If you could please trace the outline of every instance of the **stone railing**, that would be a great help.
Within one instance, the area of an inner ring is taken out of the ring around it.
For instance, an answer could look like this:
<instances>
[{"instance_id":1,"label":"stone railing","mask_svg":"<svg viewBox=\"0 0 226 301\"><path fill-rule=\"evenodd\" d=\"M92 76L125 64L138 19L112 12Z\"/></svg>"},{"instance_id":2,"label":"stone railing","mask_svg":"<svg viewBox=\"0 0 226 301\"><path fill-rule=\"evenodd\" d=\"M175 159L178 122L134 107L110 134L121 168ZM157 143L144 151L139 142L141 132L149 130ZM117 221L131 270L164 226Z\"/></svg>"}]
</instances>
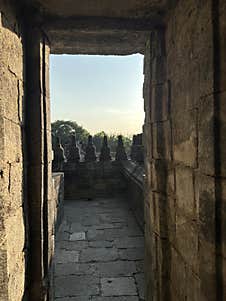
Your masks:
<instances>
[{"instance_id":1,"label":"stone railing","mask_svg":"<svg viewBox=\"0 0 226 301\"><path fill-rule=\"evenodd\" d=\"M64 206L63 208L64 200L64 174L59 172L60 173L53 173L52 178L52 198L48 200L48 224L47 222L48 228L48 268L49 272L48 273L48 277L42 282L46 283L45 285L49 287L49 293L50 299L51 301L54 294L53 289L53 273L54 265L53 258L54 254L55 234L57 231L62 220L64 213Z\"/></svg>"},{"instance_id":2,"label":"stone railing","mask_svg":"<svg viewBox=\"0 0 226 301\"><path fill-rule=\"evenodd\" d=\"M132 209L142 229L144 225L144 194L143 185L144 177L143 156L142 134L133 136L133 141L129 157L125 150L121 136L118 137L118 143L114 159L107 141L107 137L103 137L103 142L100 154L97 156L95 147L90 136L89 137L87 145L83 154L77 145L74 137L71 138L71 144L66 156L59 140L56 149L55 147L53 170L61 170L64 175L64 192L66 200L74 200L84 198L91 200L96 197L108 197L123 194L127 195Z\"/></svg>"},{"instance_id":3,"label":"stone railing","mask_svg":"<svg viewBox=\"0 0 226 301\"><path fill-rule=\"evenodd\" d=\"M54 223L53 224L57 230L63 218L64 212L63 208L64 194L64 173L60 172L56 173L55 171L52 175L53 183L52 187L53 189L52 196L53 194L53 204L51 210L52 214L54 217Z\"/></svg>"},{"instance_id":4,"label":"stone railing","mask_svg":"<svg viewBox=\"0 0 226 301\"><path fill-rule=\"evenodd\" d=\"M141 228L144 229L144 185L145 173L144 166L140 164L137 164L137 162L129 161L125 161L123 162L122 163L122 172L126 180L127 184L127 196L129 201L131 205L131 209L132 209Z\"/></svg>"},{"instance_id":5,"label":"stone railing","mask_svg":"<svg viewBox=\"0 0 226 301\"><path fill-rule=\"evenodd\" d=\"M131 147L130 155L128 156L124 147L123 142L122 136L118 136L118 141L114 158L112 157L112 153L110 148L108 145L107 136L104 136L102 145L101 150L98 157L96 153L96 148L92 140L92 136L89 136L87 144L84 151L81 147L77 145L76 141L75 136L71 136L71 142L68 148L67 155L65 155L65 152L58 137L56 143L55 142L54 150L53 171L63 171L69 167L75 168L78 163L83 162L88 162L86 163L95 162L107 162L114 161L118 162L127 161L129 157L133 161L142 164L144 160L144 150L142 140L142 134L138 134L133 136L133 141Z\"/></svg>"}]
</instances>

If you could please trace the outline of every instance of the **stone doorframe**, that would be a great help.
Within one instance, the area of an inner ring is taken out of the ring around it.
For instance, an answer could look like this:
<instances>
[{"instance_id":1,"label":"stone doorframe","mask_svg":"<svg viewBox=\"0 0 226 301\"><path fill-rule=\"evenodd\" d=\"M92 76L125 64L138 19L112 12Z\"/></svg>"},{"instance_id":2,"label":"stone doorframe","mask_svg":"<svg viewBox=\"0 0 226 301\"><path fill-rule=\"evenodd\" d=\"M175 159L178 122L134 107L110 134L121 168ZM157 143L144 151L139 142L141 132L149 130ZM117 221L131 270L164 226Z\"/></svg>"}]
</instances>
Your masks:
<instances>
[{"instance_id":1,"label":"stone doorframe","mask_svg":"<svg viewBox=\"0 0 226 301\"><path fill-rule=\"evenodd\" d=\"M27 173L27 182L29 210L29 246L30 250L29 261L28 278L29 296L34 301L46 300L51 280L50 273L53 248L53 241L51 225L48 224L48 202L51 198L52 186L52 172L51 168L52 158L51 129L49 83L49 56L51 51L51 47L47 37L44 32L39 27L33 26L27 31L25 36L26 46L26 118L26 139L28 156ZM147 144L146 148L150 147Z\"/></svg>"},{"instance_id":2,"label":"stone doorframe","mask_svg":"<svg viewBox=\"0 0 226 301\"><path fill-rule=\"evenodd\" d=\"M27 193L29 208L28 212L29 228L29 250L28 283L29 297L35 301L46 300L50 282L49 273L49 269L51 269L51 262L53 246L53 231L52 226L48 221L48 214L49 212L48 203L52 196L52 171L51 169L52 161L51 131L50 116L49 76L49 57L50 51L48 39L44 33L37 27L27 26L28 30L25 31L26 75L26 103L25 120L27 152Z\"/></svg>"}]
</instances>

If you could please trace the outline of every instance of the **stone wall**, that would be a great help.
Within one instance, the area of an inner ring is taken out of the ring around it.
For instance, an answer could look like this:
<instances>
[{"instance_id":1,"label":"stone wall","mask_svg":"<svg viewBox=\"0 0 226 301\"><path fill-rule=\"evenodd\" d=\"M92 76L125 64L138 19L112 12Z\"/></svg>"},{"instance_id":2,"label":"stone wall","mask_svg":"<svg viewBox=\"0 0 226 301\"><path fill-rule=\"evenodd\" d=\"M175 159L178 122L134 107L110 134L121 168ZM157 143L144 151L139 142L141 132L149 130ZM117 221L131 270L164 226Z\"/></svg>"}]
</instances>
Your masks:
<instances>
[{"instance_id":1,"label":"stone wall","mask_svg":"<svg viewBox=\"0 0 226 301\"><path fill-rule=\"evenodd\" d=\"M48 296L50 301L54 300L54 278L53 280L54 263L52 259L53 255L55 251L55 234L59 227L63 219L64 213L64 174L62 173L53 173L52 178L53 183L52 188L52 197L50 201L49 199L48 206L48 222L49 228L48 226L49 248L50 259L49 262L48 271L49 277L48 275L49 289Z\"/></svg>"},{"instance_id":2,"label":"stone wall","mask_svg":"<svg viewBox=\"0 0 226 301\"><path fill-rule=\"evenodd\" d=\"M223 233L222 222L225 218L223 196L223 189L225 141L224 135L225 109L224 91L225 87L224 77L225 43L223 37L225 33L225 5L220 1L218 6L216 2L209 1L181 0L168 17L166 29L155 31L147 43L144 70L145 76L144 93L146 117L144 130L146 141L146 168L147 178L145 196L146 244L146 288L147 300L223 300L223 290L225 279L223 275L223 262L226 254L223 248ZM219 48L221 55L221 60L219 56Z\"/></svg>"},{"instance_id":3,"label":"stone wall","mask_svg":"<svg viewBox=\"0 0 226 301\"><path fill-rule=\"evenodd\" d=\"M88 163L84 162L81 162L76 165L68 163L64 166L65 188L65 200L75 200L80 198L84 198L91 199L95 197L105 197L114 196L120 193L125 193L127 186L125 181L121 173L121 165L116 162L92 162Z\"/></svg>"},{"instance_id":4,"label":"stone wall","mask_svg":"<svg viewBox=\"0 0 226 301\"><path fill-rule=\"evenodd\" d=\"M14 301L26 299L39 301L47 297L49 287L49 271L53 251L52 236L51 206L52 196L52 182L51 163L52 159L50 115L49 104L49 86L48 82L49 72L48 60L49 56L48 40L41 28L33 24L32 12L21 13L14 1L2 0L0 4L0 115L1 122L0 131L0 179L1 183L0 196L1 202L0 221L0 299Z\"/></svg>"},{"instance_id":5,"label":"stone wall","mask_svg":"<svg viewBox=\"0 0 226 301\"><path fill-rule=\"evenodd\" d=\"M25 280L25 271L27 247L25 239L25 220L24 209L26 208L25 187L26 159L24 153L24 85L25 81L24 74L23 49L23 43L21 25L16 16L16 11L9 5L9 1L0 1L0 188L0 271L0 300L6 301L7 300L14 301L21 300L24 294Z\"/></svg>"},{"instance_id":6,"label":"stone wall","mask_svg":"<svg viewBox=\"0 0 226 301\"><path fill-rule=\"evenodd\" d=\"M122 162L122 172L126 180L127 184L127 196L129 205L133 212L140 227L144 230L144 166L129 160L127 161Z\"/></svg>"},{"instance_id":7,"label":"stone wall","mask_svg":"<svg viewBox=\"0 0 226 301\"><path fill-rule=\"evenodd\" d=\"M52 233L53 226L50 222L49 216L52 194L52 173L51 169L52 161L51 134L50 111L49 80L49 55L50 51L48 39L40 27L32 22L32 13L26 12L30 19L25 21L25 38L26 42L25 46L26 60L26 137L28 162L27 167L27 191L29 207L29 260L29 298L33 301L45 300L48 296L52 255L53 248Z\"/></svg>"}]
</instances>

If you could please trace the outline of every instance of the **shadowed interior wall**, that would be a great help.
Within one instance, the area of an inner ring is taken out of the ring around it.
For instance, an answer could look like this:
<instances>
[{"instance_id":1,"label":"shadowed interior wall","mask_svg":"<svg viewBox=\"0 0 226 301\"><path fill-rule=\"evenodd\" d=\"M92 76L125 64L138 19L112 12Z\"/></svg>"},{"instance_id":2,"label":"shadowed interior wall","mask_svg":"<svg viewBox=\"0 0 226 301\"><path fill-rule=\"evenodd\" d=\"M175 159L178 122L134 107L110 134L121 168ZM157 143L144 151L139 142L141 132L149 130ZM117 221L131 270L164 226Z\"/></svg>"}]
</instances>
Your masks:
<instances>
[{"instance_id":1,"label":"shadowed interior wall","mask_svg":"<svg viewBox=\"0 0 226 301\"><path fill-rule=\"evenodd\" d=\"M214 126L214 116L215 112L214 103L214 61L212 1L192 1L180 1L175 11L169 19L166 35L167 69L167 75L171 89L170 102L172 126L172 150L174 167L175 207L174 211L175 219L175 232L170 240L171 260L170 283L170 289L172 297L177 299L200 300L217 300L215 252L216 245L215 228L216 219L215 210L216 206L215 183L215 172L214 141L215 137Z\"/></svg>"},{"instance_id":2,"label":"shadowed interior wall","mask_svg":"<svg viewBox=\"0 0 226 301\"><path fill-rule=\"evenodd\" d=\"M16 301L22 299L24 291L25 281L25 259L26 255L25 230L25 218L23 211L25 204L25 187L24 179L26 164L24 153L25 144L24 143L24 74L23 53L23 43L21 27L16 16L15 10L5 1L0 1L0 188L0 265L0 299Z\"/></svg>"},{"instance_id":3,"label":"shadowed interior wall","mask_svg":"<svg viewBox=\"0 0 226 301\"><path fill-rule=\"evenodd\" d=\"M0 115L1 122L0 135L1 188L0 192L1 204L0 215L1 219L0 246L0 300L18 301L27 298L31 300L42 300L48 294L49 277L52 264L54 225L55 220L52 209L52 184L51 163L52 159L51 140L50 108L49 101L49 51L48 40L40 28L32 24L31 20L25 20L13 1L1 1L0 22Z\"/></svg>"},{"instance_id":4,"label":"shadowed interior wall","mask_svg":"<svg viewBox=\"0 0 226 301\"><path fill-rule=\"evenodd\" d=\"M222 35L225 31L225 4L221 1L187 1L181 0L168 17L166 29L154 32L147 44L144 69L145 77L144 91L146 118L144 130L146 139L146 167L147 177L145 210L146 220L146 267L147 301L152 300L223 300L225 280L223 273L223 261L225 257L225 251L223 247L223 232L222 224L225 208L223 190L225 142L223 135L225 126L224 71L225 40Z\"/></svg>"},{"instance_id":5,"label":"shadowed interior wall","mask_svg":"<svg viewBox=\"0 0 226 301\"><path fill-rule=\"evenodd\" d=\"M41 29L37 24L32 24L31 19L27 25L26 36L26 111L26 132L28 159L27 174L27 181L29 206L28 210L29 214L29 241L30 245L29 252L29 300L36 301L45 300L49 292L49 287L51 276L54 235L54 215L55 210L51 210L53 201L52 196L52 176L51 172L52 155L51 134L49 84L49 52L50 52L48 39Z\"/></svg>"}]
</instances>

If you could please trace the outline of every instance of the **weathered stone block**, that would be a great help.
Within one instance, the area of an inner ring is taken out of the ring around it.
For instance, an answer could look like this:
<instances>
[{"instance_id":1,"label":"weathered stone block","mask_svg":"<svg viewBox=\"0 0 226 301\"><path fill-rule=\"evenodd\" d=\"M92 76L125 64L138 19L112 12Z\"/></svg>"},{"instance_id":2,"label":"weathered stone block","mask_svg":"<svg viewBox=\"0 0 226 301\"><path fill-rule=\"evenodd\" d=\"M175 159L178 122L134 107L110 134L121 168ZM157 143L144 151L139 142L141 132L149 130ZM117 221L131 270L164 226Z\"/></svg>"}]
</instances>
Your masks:
<instances>
[{"instance_id":1,"label":"weathered stone block","mask_svg":"<svg viewBox=\"0 0 226 301\"><path fill-rule=\"evenodd\" d=\"M138 289L138 294L140 298L140 299L144 300L145 299L144 292L144 273L138 273L140 274L135 274L135 277Z\"/></svg>"},{"instance_id":2,"label":"weathered stone block","mask_svg":"<svg viewBox=\"0 0 226 301\"><path fill-rule=\"evenodd\" d=\"M7 258L8 280L9 300L17 300L17 298L22 299L23 293L24 293L25 275L24 271L25 267L25 262L24 245L25 237L23 211L21 206L18 210L13 210L12 214L5 219L6 230L7 246Z\"/></svg>"},{"instance_id":3,"label":"weathered stone block","mask_svg":"<svg viewBox=\"0 0 226 301\"><path fill-rule=\"evenodd\" d=\"M198 111L198 137L199 135L198 144L198 164L199 170L203 173L210 175L214 175L215 171L215 158L214 151L215 153L214 128L214 100L213 95L205 98L200 101L200 105Z\"/></svg>"},{"instance_id":4,"label":"weathered stone block","mask_svg":"<svg viewBox=\"0 0 226 301\"><path fill-rule=\"evenodd\" d=\"M8 68L10 73L16 77L21 80L23 80L23 48L21 39L19 36L19 32L18 35L15 31L11 31L1 26L0 29L1 40L0 41L0 46L1 52L0 57L0 61ZM4 15L3 16L3 22L7 22L7 21ZM17 22L15 18L15 16L13 16L14 20L13 22Z\"/></svg>"},{"instance_id":5,"label":"weathered stone block","mask_svg":"<svg viewBox=\"0 0 226 301\"><path fill-rule=\"evenodd\" d=\"M164 159L171 160L172 156L171 154L172 152L172 147L171 130L171 126L170 121L165 121L163 122L154 123L153 126L153 141L152 139L153 147L153 157L156 159Z\"/></svg>"},{"instance_id":6,"label":"weathered stone block","mask_svg":"<svg viewBox=\"0 0 226 301\"><path fill-rule=\"evenodd\" d=\"M144 249L142 248L131 248L129 249L123 249L119 250L119 258L122 260L143 260L144 258Z\"/></svg>"},{"instance_id":7,"label":"weathered stone block","mask_svg":"<svg viewBox=\"0 0 226 301\"><path fill-rule=\"evenodd\" d=\"M223 277L223 295L225 299L226 293L226 279L225 281L226 277L226 259L224 258L223 257L222 262Z\"/></svg>"},{"instance_id":8,"label":"weathered stone block","mask_svg":"<svg viewBox=\"0 0 226 301\"><path fill-rule=\"evenodd\" d=\"M95 264L95 274L100 276L103 277L116 277L129 276L133 276L133 275L136 271L135 263L131 261L114 261L112 262L99 262Z\"/></svg>"},{"instance_id":9,"label":"weathered stone block","mask_svg":"<svg viewBox=\"0 0 226 301\"><path fill-rule=\"evenodd\" d=\"M118 254L117 249L113 248L109 249L110 248L100 248L92 249L94 248L90 248L83 250L81 253L80 261L83 262L103 261L112 261L118 259Z\"/></svg>"},{"instance_id":10,"label":"weathered stone block","mask_svg":"<svg viewBox=\"0 0 226 301\"><path fill-rule=\"evenodd\" d=\"M172 240L175 238L176 222L175 201L175 200L169 197L165 197L157 193L154 193L153 202L153 220L152 225L153 229L160 237L165 238Z\"/></svg>"},{"instance_id":11,"label":"weathered stone block","mask_svg":"<svg viewBox=\"0 0 226 301\"><path fill-rule=\"evenodd\" d=\"M157 235L155 235L156 258L157 260L156 271L158 275L158 279L160 286L160 290L162 290L162 296L164 295L166 290L168 287L168 282L170 278L171 262L171 244L168 239L162 238L161 238Z\"/></svg>"},{"instance_id":12,"label":"weathered stone block","mask_svg":"<svg viewBox=\"0 0 226 301\"><path fill-rule=\"evenodd\" d=\"M221 236L222 234L221 240L222 238L222 252L224 257L226 258L226 238L225 234L226 228L226 218L225 220L226 212L226 180L224 179L218 179L219 182L216 182L216 191L217 199L221 197L221 201L220 206L221 212L219 212L218 221L221 221L222 225Z\"/></svg>"},{"instance_id":13,"label":"weathered stone block","mask_svg":"<svg viewBox=\"0 0 226 301\"><path fill-rule=\"evenodd\" d=\"M175 181L174 168L163 160L154 160L152 163L152 189L155 191L160 192L164 194L174 195L175 191Z\"/></svg>"},{"instance_id":14,"label":"weathered stone block","mask_svg":"<svg viewBox=\"0 0 226 301\"><path fill-rule=\"evenodd\" d=\"M9 212L9 210L13 211L18 209L18 208L22 207L23 201L24 192L23 179L23 169L22 162L18 163L12 162L14 163L8 163L5 170L8 174L8 178L5 179L6 183L6 192L4 196L5 196L5 209L6 207Z\"/></svg>"},{"instance_id":15,"label":"weathered stone block","mask_svg":"<svg viewBox=\"0 0 226 301\"><path fill-rule=\"evenodd\" d=\"M169 119L169 113L170 106L169 83L168 81L164 83L157 85L152 85L151 88L151 122L164 121L168 119Z\"/></svg>"},{"instance_id":16,"label":"weathered stone block","mask_svg":"<svg viewBox=\"0 0 226 301\"><path fill-rule=\"evenodd\" d=\"M102 278L101 281L101 289L103 296L135 296L137 295L136 288L134 280L134 278L130 277L122 277L120 278Z\"/></svg>"},{"instance_id":17,"label":"weathered stone block","mask_svg":"<svg viewBox=\"0 0 226 301\"><path fill-rule=\"evenodd\" d=\"M219 31L220 55L220 67L219 65L220 71L220 91L225 91L226 83L226 62L225 58L226 48L226 43L224 37L226 30L226 23L225 19L226 13L226 6L224 0L220 0L219 7Z\"/></svg>"},{"instance_id":18,"label":"weathered stone block","mask_svg":"<svg viewBox=\"0 0 226 301\"><path fill-rule=\"evenodd\" d=\"M169 55L170 67L168 67L173 69L168 71L173 74L169 74L170 78L171 104L171 110L173 114L185 114L186 112L195 108L197 103L199 100L199 66L197 61L192 59L185 56L179 56L179 58L175 57L175 53L172 53L172 56ZM175 65L172 65L175 58L179 62ZM190 87L192 82L192 88Z\"/></svg>"},{"instance_id":19,"label":"weathered stone block","mask_svg":"<svg viewBox=\"0 0 226 301\"><path fill-rule=\"evenodd\" d=\"M96 296L92 297L92 300L95 301L127 301L128 299L128 297L127 296L113 297L97 297L99 296L95 297ZM132 301L139 301L139 298L136 296L129 296L129 300ZM77 298L76 300L64 300L67 301L77 301ZM83 301L83 299L81 300L79 299L78 301ZM89 301L88 298L87 301ZM84 301L86 301L85 299Z\"/></svg>"},{"instance_id":20,"label":"weathered stone block","mask_svg":"<svg viewBox=\"0 0 226 301\"><path fill-rule=\"evenodd\" d=\"M186 269L186 300L193 301L205 301L200 298L200 279L196 276L198 275L194 274L192 270L187 266Z\"/></svg>"},{"instance_id":21,"label":"weathered stone block","mask_svg":"<svg viewBox=\"0 0 226 301\"><path fill-rule=\"evenodd\" d=\"M219 121L219 129L217 133L215 133L217 140L215 140L215 152L219 152L219 156L216 155L216 163L215 161L216 167L216 173L217 173L223 177L226 177L226 140L225 136L226 126L226 92L222 93L221 93L216 97L215 101L219 102L219 106L217 105L219 117L218 123Z\"/></svg>"},{"instance_id":22,"label":"weathered stone block","mask_svg":"<svg viewBox=\"0 0 226 301\"><path fill-rule=\"evenodd\" d=\"M151 74L151 84L153 85L163 84L166 80L166 58L163 56L159 56L152 59Z\"/></svg>"},{"instance_id":23,"label":"weathered stone block","mask_svg":"<svg viewBox=\"0 0 226 301\"><path fill-rule=\"evenodd\" d=\"M215 224L216 220L215 213L216 200L215 191L215 179L212 177L203 175L199 173L195 173L195 195L197 212L198 216L199 226L199 238L203 239L211 244L215 244Z\"/></svg>"},{"instance_id":24,"label":"weathered stone block","mask_svg":"<svg viewBox=\"0 0 226 301\"><path fill-rule=\"evenodd\" d=\"M5 151L4 156L5 162L12 163L18 163L22 164L23 162L23 149L22 142L23 144L22 137L22 130L20 126L12 121L8 120L9 119L4 118L3 123L4 121L4 139Z\"/></svg>"},{"instance_id":25,"label":"weathered stone block","mask_svg":"<svg viewBox=\"0 0 226 301\"><path fill-rule=\"evenodd\" d=\"M71 276L66 275L68 276L57 277L55 280L55 297L57 298L61 298L69 296L80 296L81 299L85 293L85 296L94 295L98 295L99 293L99 278L88 275L89 276L83 276L69 275Z\"/></svg>"},{"instance_id":26,"label":"weathered stone block","mask_svg":"<svg viewBox=\"0 0 226 301\"><path fill-rule=\"evenodd\" d=\"M146 240L145 249L145 262L144 266L145 276L145 294L146 300L152 300L152 299L154 292L154 278L153 274L154 270L153 265L154 267L154 261L156 262L155 257L154 259L155 253L155 249L153 243L153 234L152 234L147 231L145 233L145 242Z\"/></svg>"},{"instance_id":27,"label":"weathered stone block","mask_svg":"<svg viewBox=\"0 0 226 301\"><path fill-rule=\"evenodd\" d=\"M145 52L143 68L143 73L144 75L148 75L150 74L151 58L151 43L150 38L147 38L145 46Z\"/></svg>"},{"instance_id":28,"label":"weathered stone block","mask_svg":"<svg viewBox=\"0 0 226 301\"><path fill-rule=\"evenodd\" d=\"M215 246L211 243L210 243L204 239L206 238L200 238L199 241L199 266L200 288L200 293L203 300L209 300L213 301L217 299L216 292L216 285L217 287L216 278L216 263L215 259L216 257L215 250Z\"/></svg>"},{"instance_id":29,"label":"weathered stone block","mask_svg":"<svg viewBox=\"0 0 226 301\"><path fill-rule=\"evenodd\" d=\"M152 156L152 125L149 123L145 123L145 125L143 127L144 142L145 158L148 163L151 160Z\"/></svg>"},{"instance_id":30,"label":"weathered stone block","mask_svg":"<svg viewBox=\"0 0 226 301\"><path fill-rule=\"evenodd\" d=\"M145 201L144 208L144 218L145 224L145 228L149 233L151 230L151 222L153 219L153 213L150 211L152 207L150 209L150 205L146 202Z\"/></svg>"},{"instance_id":31,"label":"weathered stone block","mask_svg":"<svg viewBox=\"0 0 226 301\"><path fill-rule=\"evenodd\" d=\"M63 249L59 251L58 252L55 257L55 261L57 264L74 263L78 262L79 260L79 251L71 250L67 250Z\"/></svg>"},{"instance_id":32,"label":"weathered stone block","mask_svg":"<svg viewBox=\"0 0 226 301\"><path fill-rule=\"evenodd\" d=\"M173 116L172 122L173 138L173 152L174 160L181 162L188 166L197 167L197 113L196 109L191 111L188 111L182 114L178 114Z\"/></svg>"},{"instance_id":33,"label":"weathered stone block","mask_svg":"<svg viewBox=\"0 0 226 301\"><path fill-rule=\"evenodd\" d=\"M191 219L197 218L196 213L195 196L194 191L194 187L193 170L187 167L183 167L179 166L177 167L176 168L176 198L177 196L176 204L179 209L186 215L190 215Z\"/></svg>"},{"instance_id":34,"label":"weathered stone block","mask_svg":"<svg viewBox=\"0 0 226 301\"><path fill-rule=\"evenodd\" d=\"M8 283L7 266L7 251L5 248L5 246L1 245L0 250L0 296L1 300L9 300L8 297Z\"/></svg>"},{"instance_id":35,"label":"weathered stone block","mask_svg":"<svg viewBox=\"0 0 226 301\"><path fill-rule=\"evenodd\" d=\"M23 99L24 95L23 90L23 85L22 81L17 78L16 76L9 72L9 70L0 62L0 79L1 77L0 86L0 93L1 105L3 112L4 117L13 121L19 124L23 122L23 104L24 106Z\"/></svg>"},{"instance_id":36,"label":"weathered stone block","mask_svg":"<svg viewBox=\"0 0 226 301\"><path fill-rule=\"evenodd\" d=\"M187 265L191 267L193 271L197 273L198 271L198 228L197 223L189 219L188 219L181 214L177 212L176 215L176 234L175 243L178 251L179 251Z\"/></svg>"},{"instance_id":37,"label":"weathered stone block","mask_svg":"<svg viewBox=\"0 0 226 301\"><path fill-rule=\"evenodd\" d=\"M145 121L146 123L150 123L151 119L151 88L150 77L149 75L145 75L143 86L143 91L144 105L145 117Z\"/></svg>"},{"instance_id":38,"label":"weathered stone block","mask_svg":"<svg viewBox=\"0 0 226 301\"><path fill-rule=\"evenodd\" d=\"M177 300L187 300L185 299L186 293L186 284L187 286L186 279L186 265L182 258L177 251L173 248L171 250L171 268L170 273L171 291L171 295L174 296L178 296L174 299Z\"/></svg>"}]
</instances>

